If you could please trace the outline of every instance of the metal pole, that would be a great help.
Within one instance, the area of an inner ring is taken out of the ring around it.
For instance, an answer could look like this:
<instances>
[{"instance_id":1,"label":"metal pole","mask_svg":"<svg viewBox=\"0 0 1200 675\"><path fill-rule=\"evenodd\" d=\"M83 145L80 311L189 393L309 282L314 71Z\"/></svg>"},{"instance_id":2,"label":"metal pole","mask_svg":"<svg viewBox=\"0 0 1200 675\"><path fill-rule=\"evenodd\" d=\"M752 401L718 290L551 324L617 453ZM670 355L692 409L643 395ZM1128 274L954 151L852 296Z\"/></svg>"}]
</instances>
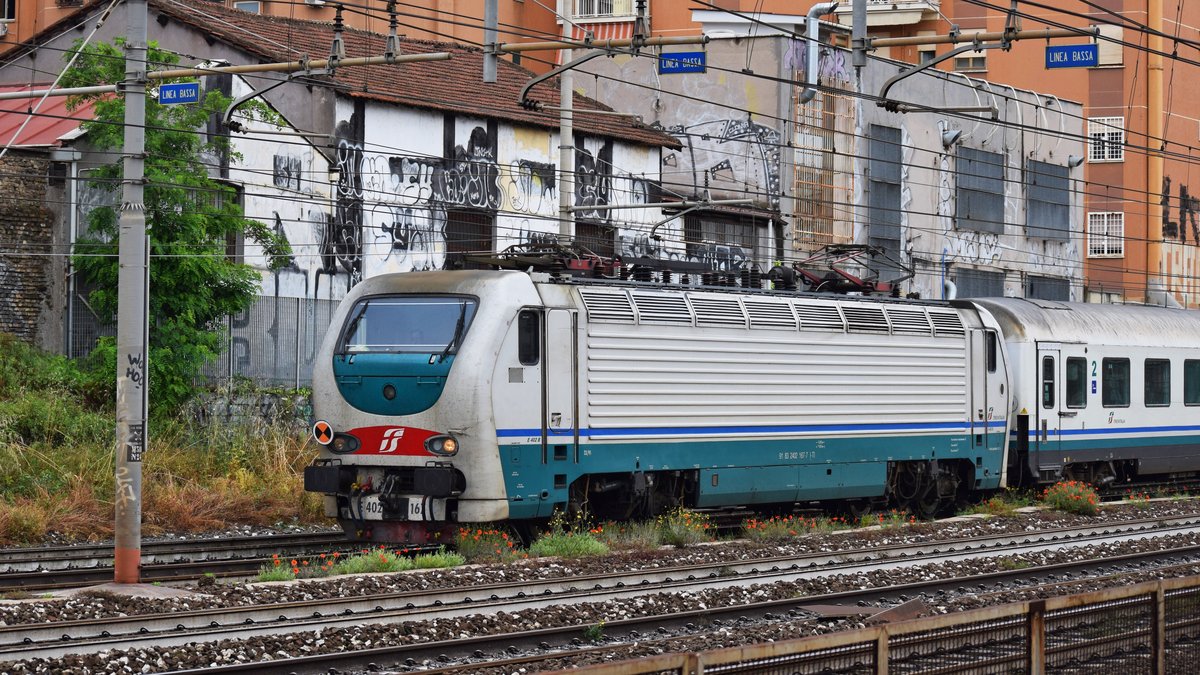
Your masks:
<instances>
[{"instance_id":1,"label":"metal pole","mask_svg":"<svg viewBox=\"0 0 1200 675\"><path fill-rule=\"evenodd\" d=\"M1147 4L1147 23L1151 30L1147 37L1147 144L1149 148L1146 164L1147 180L1146 195L1162 194L1164 186L1164 158L1162 152L1166 147L1163 140L1164 122L1164 101L1163 72L1164 67L1162 30L1163 0L1149 0ZM1147 303L1157 302L1161 293L1161 304L1171 306L1172 291L1163 274L1163 225L1164 203L1152 197L1148 199L1145 229L1146 248L1144 261L1145 271L1145 299Z\"/></svg>"},{"instance_id":2,"label":"metal pole","mask_svg":"<svg viewBox=\"0 0 1200 675\"><path fill-rule=\"evenodd\" d=\"M128 23L124 88L125 112L122 203L119 221L119 254L117 337L115 513L114 581L120 585L140 582L142 467L142 456L146 446L148 326L148 248L143 198L147 31L147 0L128 0L126 4Z\"/></svg>"},{"instance_id":3,"label":"metal pole","mask_svg":"<svg viewBox=\"0 0 1200 675\"><path fill-rule=\"evenodd\" d=\"M867 0L853 0L852 7L852 65L860 71L867 63L867 58L865 42L867 29L866 22L867 17L866 10Z\"/></svg>"},{"instance_id":4,"label":"metal pole","mask_svg":"<svg viewBox=\"0 0 1200 675\"><path fill-rule=\"evenodd\" d=\"M560 81L560 118L559 123L560 143L559 202L559 216L560 222L559 239L562 244L570 243L574 238L574 215L572 211L575 171L575 151L573 125L573 71L569 69L559 75ZM566 0L563 4L563 38L568 41L572 35L571 21L573 0ZM561 52L563 64L570 60L570 52Z\"/></svg>"},{"instance_id":5,"label":"metal pole","mask_svg":"<svg viewBox=\"0 0 1200 675\"><path fill-rule=\"evenodd\" d=\"M488 83L495 83L497 79L497 54L496 49L498 22L498 0L486 0L484 14L484 41L483 82Z\"/></svg>"}]
</instances>

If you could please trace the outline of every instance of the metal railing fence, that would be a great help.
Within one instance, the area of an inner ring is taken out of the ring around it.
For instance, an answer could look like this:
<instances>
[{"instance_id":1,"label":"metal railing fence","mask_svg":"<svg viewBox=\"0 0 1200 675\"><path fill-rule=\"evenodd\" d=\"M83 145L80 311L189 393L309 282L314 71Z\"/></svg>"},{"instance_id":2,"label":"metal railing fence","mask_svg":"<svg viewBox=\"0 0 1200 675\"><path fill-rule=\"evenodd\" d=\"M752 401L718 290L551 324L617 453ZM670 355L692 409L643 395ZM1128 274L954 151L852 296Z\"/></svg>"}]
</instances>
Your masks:
<instances>
[{"instance_id":1,"label":"metal railing fence","mask_svg":"<svg viewBox=\"0 0 1200 675\"><path fill-rule=\"evenodd\" d=\"M984 675L1015 673L1038 675L1078 673L1128 675L1200 672L1200 577L1187 577L923 618L820 636L694 653L660 655L654 658L583 667L569 671L574 675L617 674L621 675L750 673L760 675L844 674L849 675Z\"/></svg>"}]
</instances>

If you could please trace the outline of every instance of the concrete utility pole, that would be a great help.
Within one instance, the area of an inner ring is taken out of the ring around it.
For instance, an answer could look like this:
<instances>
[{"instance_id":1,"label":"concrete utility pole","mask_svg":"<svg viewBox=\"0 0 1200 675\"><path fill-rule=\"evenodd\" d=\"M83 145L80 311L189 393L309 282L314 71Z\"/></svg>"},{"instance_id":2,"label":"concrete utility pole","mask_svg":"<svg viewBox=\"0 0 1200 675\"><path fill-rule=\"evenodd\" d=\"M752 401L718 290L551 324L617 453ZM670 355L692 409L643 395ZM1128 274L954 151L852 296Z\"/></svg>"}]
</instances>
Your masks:
<instances>
[{"instance_id":1,"label":"concrete utility pole","mask_svg":"<svg viewBox=\"0 0 1200 675\"><path fill-rule=\"evenodd\" d=\"M123 83L125 106L122 201L119 222L118 256L119 260L117 333L115 516L114 581L119 584L131 584L140 582L140 563L142 458L147 442L148 304L148 249L144 203L144 146L148 7L146 0L126 0L128 26L126 49L126 75Z\"/></svg>"},{"instance_id":2,"label":"concrete utility pole","mask_svg":"<svg viewBox=\"0 0 1200 675\"><path fill-rule=\"evenodd\" d=\"M484 40L483 81L487 83L496 83L498 62L496 47L498 28L498 0L486 0L485 4L484 25Z\"/></svg>"}]
</instances>

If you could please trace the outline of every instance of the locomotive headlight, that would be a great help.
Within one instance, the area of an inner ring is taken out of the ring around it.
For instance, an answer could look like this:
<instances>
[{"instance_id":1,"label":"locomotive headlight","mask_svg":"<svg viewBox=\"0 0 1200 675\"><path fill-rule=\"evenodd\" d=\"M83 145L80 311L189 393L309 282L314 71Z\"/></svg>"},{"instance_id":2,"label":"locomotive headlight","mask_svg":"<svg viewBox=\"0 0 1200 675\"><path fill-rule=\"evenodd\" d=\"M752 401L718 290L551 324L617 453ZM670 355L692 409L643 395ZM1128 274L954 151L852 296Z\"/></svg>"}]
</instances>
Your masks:
<instances>
[{"instance_id":1,"label":"locomotive headlight","mask_svg":"<svg viewBox=\"0 0 1200 675\"><path fill-rule=\"evenodd\" d=\"M432 454L447 457L454 456L458 450L458 444L456 439L448 435L439 435L431 437L425 441L425 446L428 452Z\"/></svg>"},{"instance_id":2,"label":"locomotive headlight","mask_svg":"<svg viewBox=\"0 0 1200 675\"><path fill-rule=\"evenodd\" d=\"M357 438L349 434L337 433L328 447L332 453L343 454L354 452L359 449L360 444Z\"/></svg>"}]
</instances>

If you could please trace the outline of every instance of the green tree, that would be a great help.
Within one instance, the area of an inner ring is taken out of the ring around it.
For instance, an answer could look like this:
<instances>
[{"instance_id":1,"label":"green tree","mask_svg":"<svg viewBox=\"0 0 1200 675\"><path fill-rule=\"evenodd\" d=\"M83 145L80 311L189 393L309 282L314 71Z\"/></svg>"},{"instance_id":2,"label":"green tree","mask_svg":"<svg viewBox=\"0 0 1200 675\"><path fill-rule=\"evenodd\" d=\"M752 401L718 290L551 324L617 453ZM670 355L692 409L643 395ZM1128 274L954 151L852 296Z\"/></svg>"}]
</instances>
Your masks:
<instances>
[{"instance_id":1,"label":"green tree","mask_svg":"<svg viewBox=\"0 0 1200 675\"><path fill-rule=\"evenodd\" d=\"M222 114L232 100L217 90L208 90L197 104L163 106L147 95L145 143L145 212L150 241L150 402L155 411L171 410L187 399L204 364L219 354L224 337L223 318L249 308L257 294L261 275L253 268L226 256L227 240L240 235L263 246L273 268L286 264L291 250L286 240L262 222L244 217L233 188L214 179L220 158L241 159L231 149L228 135L206 131L211 119ZM92 287L88 302L104 319L115 317L117 303L119 211L107 205L88 212L88 234L78 242L74 262L79 280ZM98 150L111 152L114 161L91 174L92 184L113 194L112 204L120 204L125 101L121 95L101 94L73 97L67 101L71 110L91 100L95 118L82 124L89 142ZM124 39L86 46L60 82L64 88L118 83L124 79ZM90 366L97 377L106 377L115 389L116 343L109 337L98 344ZM175 67L180 59L151 42L148 57L150 69ZM277 118L262 102L252 102L239 109L239 114L277 123ZM64 58L69 59L81 48L79 42Z\"/></svg>"}]
</instances>

